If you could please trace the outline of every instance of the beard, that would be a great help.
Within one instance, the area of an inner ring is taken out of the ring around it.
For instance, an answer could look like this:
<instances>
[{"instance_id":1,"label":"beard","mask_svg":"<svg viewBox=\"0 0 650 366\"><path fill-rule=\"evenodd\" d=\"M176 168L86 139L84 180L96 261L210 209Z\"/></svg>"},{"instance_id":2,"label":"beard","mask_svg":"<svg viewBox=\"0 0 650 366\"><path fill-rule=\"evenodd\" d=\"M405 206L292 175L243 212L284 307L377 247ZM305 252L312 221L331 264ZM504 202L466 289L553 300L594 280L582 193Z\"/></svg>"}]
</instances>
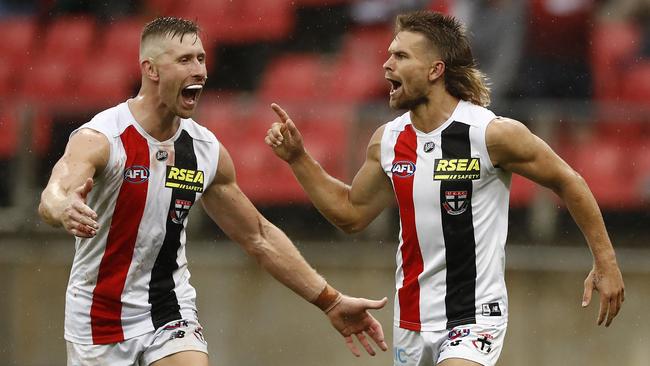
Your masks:
<instances>
[{"instance_id":1,"label":"beard","mask_svg":"<svg viewBox=\"0 0 650 366\"><path fill-rule=\"evenodd\" d=\"M421 105L428 104L429 100L428 96L424 94L409 98L404 97L399 99L394 99L396 100L390 99L389 106L394 109L401 110L413 110L417 107Z\"/></svg>"}]
</instances>

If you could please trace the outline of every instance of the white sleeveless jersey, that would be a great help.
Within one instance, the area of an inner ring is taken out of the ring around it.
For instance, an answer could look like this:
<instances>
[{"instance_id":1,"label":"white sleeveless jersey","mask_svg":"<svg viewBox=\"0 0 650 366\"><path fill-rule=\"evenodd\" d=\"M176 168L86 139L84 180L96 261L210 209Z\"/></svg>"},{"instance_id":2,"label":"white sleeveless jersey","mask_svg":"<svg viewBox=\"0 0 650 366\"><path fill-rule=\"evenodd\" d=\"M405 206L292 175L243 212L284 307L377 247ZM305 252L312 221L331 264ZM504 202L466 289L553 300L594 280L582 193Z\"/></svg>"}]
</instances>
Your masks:
<instances>
[{"instance_id":1,"label":"white sleeveless jersey","mask_svg":"<svg viewBox=\"0 0 650 366\"><path fill-rule=\"evenodd\" d=\"M416 331L436 331L472 323L499 324L507 322L507 296L504 276L505 244L507 236L510 174L491 164L485 141L486 126L496 117L491 111L461 100L450 118L437 129L428 133L417 131L413 126L408 112L386 124L381 143L381 164L393 185L400 212L400 241L397 255L395 310L395 326Z\"/></svg>"},{"instance_id":2,"label":"white sleeveless jersey","mask_svg":"<svg viewBox=\"0 0 650 366\"><path fill-rule=\"evenodd\" d=\"M110 146L110 154L107 166L96 179L86 204L98 214L99 230L94 238L87 239L77 238L75 255L66 295L65 340L82 344L105 344L119 342L151 331L174 319L187 318L196 319L195 290L189 283L190 276L185 253L185 233L188 211L215 178L220 149L218 141L210 131L190 119L182 119L177 133L167 141L160 142L147 134L135 120L125 102L98 114L91 121L80 127L95 130L106 136Z\"/></svg>"}]
</instances>

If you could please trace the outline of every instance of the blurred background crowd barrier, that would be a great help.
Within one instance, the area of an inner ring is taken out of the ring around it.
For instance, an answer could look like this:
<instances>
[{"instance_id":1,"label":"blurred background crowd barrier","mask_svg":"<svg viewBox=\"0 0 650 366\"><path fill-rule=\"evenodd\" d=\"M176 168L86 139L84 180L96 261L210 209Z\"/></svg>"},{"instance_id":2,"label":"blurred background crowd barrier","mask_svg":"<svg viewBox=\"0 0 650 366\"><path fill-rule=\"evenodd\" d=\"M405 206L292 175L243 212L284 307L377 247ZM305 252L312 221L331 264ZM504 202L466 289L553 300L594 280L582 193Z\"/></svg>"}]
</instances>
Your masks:
<instances>
[{"instance_id":1,"label":"blurred background crowd barrier","mask_svg":"<svg viewBox=\"0 0 650 366\"><path fill-rule=\"evenodd\" d=\"M344 290L361 296L392 297L394 262L398 226L397 211L389 208L366 232L347 238L318 215L288 169L263 143L265 132L275 119L268 104L280 102L302 131L309 151L332 174L349 183L365 157L366 144L376 128L399 114L387 108L388 85L381 66L387 57L394 16L403 11L425 8L452 14L466 23L479 65L491 80L494 113L520 120L541 137L585 178L599 202L619 256L629 295L619 319L607 331L594 327L595 309L578 310L583 279L591 265L588 249L566 210L550 192L519 177L513 177L507 275L511 297L511 321L501 365L650 365L650 322L648 318L650 253L647 248L650 199L650 1L644 0L208 0L77 1L73 0L0 0L0 218L0 273L6 284L0 291L0 318L7 336L0 349L0 365L60 365L65 363L65 345L62 339L64 290L72 257L72 239L38 222L35 208L53 165L61 155L70 132L98 112L134 96L140 83L138 60L139 35L144 24L158 15L174 15L196 20L202 28L209 77L194 119L213 131L233 156L240 186L266 216L293 237L311 262ZM391 364L391 354L373 360L354 360L319 313L293 296L246 260L199 210L193 210L188 245L201 314L215 365L352 365ZM379 315L391 341L391 306Z\"/></svg>"}]
</instances>

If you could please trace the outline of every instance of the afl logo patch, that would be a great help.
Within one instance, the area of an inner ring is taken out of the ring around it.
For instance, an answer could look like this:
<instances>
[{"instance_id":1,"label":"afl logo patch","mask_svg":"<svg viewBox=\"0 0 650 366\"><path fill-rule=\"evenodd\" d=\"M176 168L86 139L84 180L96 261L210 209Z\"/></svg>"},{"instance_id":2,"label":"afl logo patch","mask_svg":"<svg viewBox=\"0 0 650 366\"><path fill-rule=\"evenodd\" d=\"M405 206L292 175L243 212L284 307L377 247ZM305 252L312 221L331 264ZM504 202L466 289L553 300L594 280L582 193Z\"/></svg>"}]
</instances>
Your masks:
<instances>
[{"instance_id":1,"label":"afl logo patch","mask_svg":"<svg viewBox=\"0 0 650 366\"><path fill-rule=\"evenodd\" d=\"M163 150L160 150L156 152L156 160L161 161L163 161L167 160L168 156L168 152Z\"/></svg>"},{"instance_id":2,"label":"afl logo patch","mask_svg":"<svg viewBox=\"0 0 650 366\"><path fill-rule=\"evenodd\" d=\"M149 170L147 167L138 165L127 168L124 173L123 178L126 182L138 184L142 183L147 181L149 177Z\"/></svg>"},{"instance_id":3,"label":"afl logo patch","mask_svg":"<svg viewBox=\"0 0 650 366\"><path fill-rule=\"evenodd\" d=\"M433 141L429 141L424 144L423 149L425 153L428 153L434 150L435 146L435 145Z\"/></svg>"},{"instance_id":4,"label":"afl logo patch","mask_svg":"<svg viewBox=\"0 0 650 366\"><path fill-rule=\"evenodd\" d=\"M415 173L416 166L413 162L407 161L398 161L393 164L391 171L392 174L396 176L401 178L405 178L411 176Z\"/></svg>"}]
</instances>

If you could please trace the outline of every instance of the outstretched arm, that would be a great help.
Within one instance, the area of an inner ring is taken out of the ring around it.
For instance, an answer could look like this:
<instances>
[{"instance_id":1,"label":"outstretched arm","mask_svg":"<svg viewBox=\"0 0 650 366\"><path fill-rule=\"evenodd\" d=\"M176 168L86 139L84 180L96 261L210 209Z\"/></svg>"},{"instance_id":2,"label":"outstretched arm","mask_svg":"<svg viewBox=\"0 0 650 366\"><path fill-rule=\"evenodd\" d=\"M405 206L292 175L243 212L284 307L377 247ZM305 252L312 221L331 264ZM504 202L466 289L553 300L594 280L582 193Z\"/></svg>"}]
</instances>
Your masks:
<instances>
[{"instance_id":1,"label":"outstretched arm","mask_svg":"<svg viewBox=\"0 0 650 366\"><path fill-rule=\"evenodd\" d=\"M39 213L43 221L53 226L63 226L66 231L78 237L93 237L99 227L96 221L98 215L86 205L86 198L93 186L93 176L104 169L107 163L109 154L109 147L107 139L99 132L88 129L82 129L71 137L64 154L54 167L48 184L42 193L39 208Z\"/></svg>"},{"instance_id":2,"label":"outstretched arm","mask_svg":"<svg viewBox=\"0 0 650 366\"><path fill-rule=\"evenodd\" d=\"M380 161L380 144L383 131L383 125L374 133L368 146L366 160L350 186L329 175L309 154L304 147L301 134L294 123L285 111L275 103L271 106L282 122L274 123L268 131L265 141L273 150L277 156L288 162L295 176L317 209L334 225L347 232L357 232L363 230L376 216L395 199L390 181L383 171Z\"/></svg>"},{"instance_id":3,"label":"outstretched arm","mask_svg":"<svg viewBox=\"0 0 650 366\"><path fill-rule=\"evenodd\" d=\"M326 282L304 259L286 235L262 216L243 193L236 184L234 167L231 159L225 148L221 146L217 175L214 182L205 192L202 198L203 206L208 214L230 238L239 243L249 255L255 258L272 276L308 301L313 303L326 313L334 327L346 338L346 344L356 356L360 355L350 336L355 335L370 355L375 355L374 351L365 338L364 333L370 336L383 351L387 350L381 326L366 310L382 308L386 304L387 298L378 301L349 297L341 294L330 286Z\"/></svg>"},{"instance_id":4,"label":"outstretched arm","mask_svg":"<svg viewBox=\"0 0 650 366\"><path fill-rule=\"evenodd\" d=\"M622 276L617 264L615 253L606 230L602 216L596 201L583 178L556 154L552 150L549 146L531 132L520 122L504 118L497 118L488 125L486 138L490 157L494 165L529 178L535 182L551 189L564 201L571 215L582 232L592 253L594 261L592 270L585 281L582 304L583 308L590 304L593 288L600 292L600 309L597 321L598 326L606 319L605 325L609 326L619 311L624 300L624 286Z\"/></svg>"}]
</instances>

